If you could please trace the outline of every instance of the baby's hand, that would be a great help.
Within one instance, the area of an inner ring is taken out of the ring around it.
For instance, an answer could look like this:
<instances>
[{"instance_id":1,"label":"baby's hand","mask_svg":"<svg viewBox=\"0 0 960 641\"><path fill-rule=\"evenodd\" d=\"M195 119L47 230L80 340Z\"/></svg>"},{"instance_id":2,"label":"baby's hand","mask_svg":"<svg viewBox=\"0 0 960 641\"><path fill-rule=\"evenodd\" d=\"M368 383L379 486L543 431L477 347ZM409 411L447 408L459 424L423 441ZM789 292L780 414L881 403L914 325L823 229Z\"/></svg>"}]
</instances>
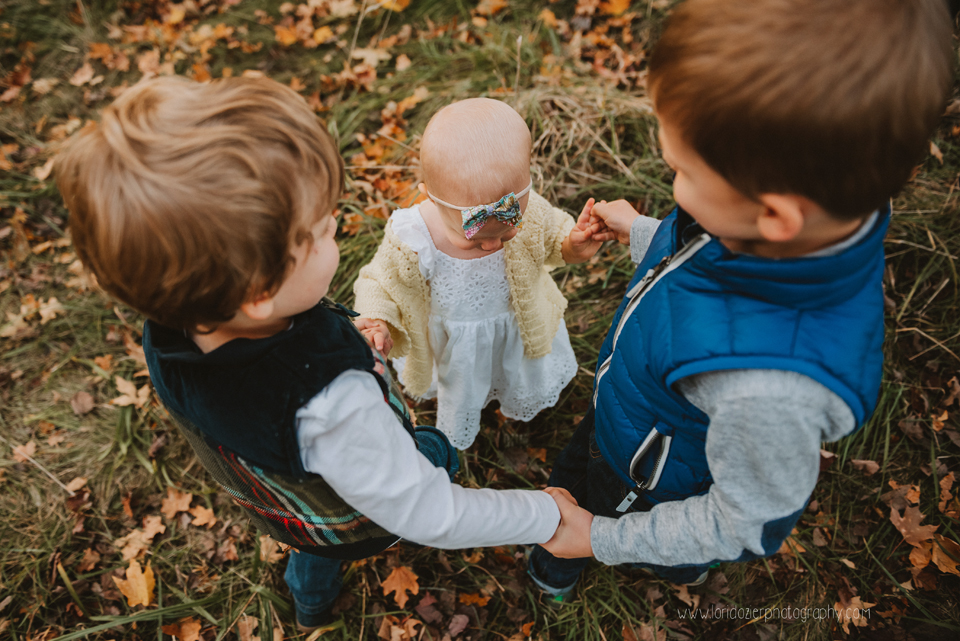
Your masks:
<instances>
[{"instance_id":1,"label":"baby's hand","mask_svg":"<svg viewBox=\"0 0 960 641\"><path fill-rule=\"evenodd\" d=\"M360 331L363 336L386 358L393 346L392 338L389 330L389 326L384 321L369 319L360 317L353 320L355 325Z\"/></svg>"},{"instance_id":2,"label":"baby's hand","mask_svg":"<svg viewBox=\"0 0 960 641\"><path fill-rule=\"evenodd\" d=\"M610 202L602 201L592 207L592 217L602 220L607 230L594 235L596 239L604 240L616 239L622 244L629 245L631 227L634 220L640 215L625 199Z\"/></svg>"},{"instance_id":3,"label":"baby's hand","mask_svg":"<svg viewBox=\"0 0 960 641\"><path fill-rule=\"evenodd\" d=\"M585 205L579 217L575 226L562 244L562 254L566 263L581 263L592 257L597 251L605 239L599 238L598 234L602 233L605 228L604 222L591 214L594 207L594 199L590 198Z\"/></svg>"},{"instance_id":4,"label":"baby's hand","mask_svg":"<svg viewBox=\"0 0 960 641\"><path fill-rule=\"evenodd\" d=\"M590 537L590 530L593 518L593 514L578 506L576 501L568 491L562 488L549 487L544 490L553 497L561 513L561 523L551 539L542 545L546 550L555 556L561 558L574 558L593 557L593 552Z\"/></svg>"}]
</instances>

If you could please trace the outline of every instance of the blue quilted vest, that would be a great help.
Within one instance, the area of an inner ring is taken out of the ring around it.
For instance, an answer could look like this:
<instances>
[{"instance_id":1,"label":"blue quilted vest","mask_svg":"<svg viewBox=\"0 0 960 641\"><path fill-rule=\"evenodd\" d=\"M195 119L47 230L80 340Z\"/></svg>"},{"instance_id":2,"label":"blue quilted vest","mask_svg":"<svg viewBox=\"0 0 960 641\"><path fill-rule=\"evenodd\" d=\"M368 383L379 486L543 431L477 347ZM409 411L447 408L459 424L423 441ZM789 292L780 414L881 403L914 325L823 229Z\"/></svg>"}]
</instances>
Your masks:
<instances>
[{"instance_id":1,"label":"blue quilted vest","mask_svg":"<svg viewBox=\"0 0 960 641\"><path fill-rule=\"evenodd\" d=\"M883 211L867 235L837 255L813 258L769 259L734 253L707 234L679 206L662 223L630 284L599 354L594 390L596 441L604 458L633 492L653 504L706 493L713 482L704 451L709 418L673 388L674 383L693 374L730 369L776 369L801 373L826 386L847 403L861 427L876 406L881 378L883 333L883 240L889 219L889 209Z\"/></svg>"}]
</instances>

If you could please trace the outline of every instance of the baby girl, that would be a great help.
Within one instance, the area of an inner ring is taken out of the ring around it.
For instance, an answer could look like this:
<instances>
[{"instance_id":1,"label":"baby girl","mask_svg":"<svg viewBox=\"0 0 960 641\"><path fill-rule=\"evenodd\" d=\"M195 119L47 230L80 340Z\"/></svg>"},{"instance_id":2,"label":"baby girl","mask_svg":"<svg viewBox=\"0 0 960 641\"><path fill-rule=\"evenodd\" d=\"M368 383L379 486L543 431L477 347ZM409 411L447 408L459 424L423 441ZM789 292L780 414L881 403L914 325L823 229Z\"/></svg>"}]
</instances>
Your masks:
<instances>
[{"instance_id":1,"label":"baby girl","mask_svg":"<svg viewBox=\"0 0 960 641\"><path fill-rule=\"evenodd\" d=\"M565 263L581 263L594 255L602 242L593 236L601 231L601 223L591 221L592 198L576 221L533 191L530 170L531 136L523 118L507 104L482 97L450 104L434 115L423 134L420 155L424 182L418 186L428 199L410 208L395 210L387 223L385 236L373 260L360 271L355 287L358 328L384 354L393 349L393 362L408 395L438 399L436 426L461 450L470 446L478 433L481 409L496 398L505 417L526 421L557 402L560 393L577 372L577 365L562 316L568 303L547 271Z\"/></svg>"}]
</instances>

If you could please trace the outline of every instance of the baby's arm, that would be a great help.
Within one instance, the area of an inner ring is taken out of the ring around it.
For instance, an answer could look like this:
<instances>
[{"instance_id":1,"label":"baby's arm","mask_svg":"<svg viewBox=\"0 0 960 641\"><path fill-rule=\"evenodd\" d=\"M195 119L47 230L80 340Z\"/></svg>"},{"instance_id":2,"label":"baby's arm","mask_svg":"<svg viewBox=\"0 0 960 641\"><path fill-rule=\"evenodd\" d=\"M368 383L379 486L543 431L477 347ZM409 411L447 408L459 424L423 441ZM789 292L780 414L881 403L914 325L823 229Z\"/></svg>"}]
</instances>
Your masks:
<instances>
[{"instance_id":1,"label":"baby's arm","mask_svg":"<svg viewBox=\"0 0 960 641\"><path fill-rule=\"evenodd\" d=\"M853 429L855 422L850 409L836 394L804 375L776 370L735 370L696 375L677 382L678 389L710 417L705 452L714 483L706 494L659 504L648 512L627 514L619 519L595 517L591 529L592 548L597 559L606 564L641 562L670 566L750 559L776 552L806 504L815 485L819 469L819 451L822 440L834 440Z\"/></svg>"},{"instance_id":2,"label":"baby's arm","mask_svg":"<svg viewBox=\"0 0 960 641\"><path fill-rule=\"evenodd\" d=\"M371 262L360 269L354 288L355 298L355 308L362 316L353 322L365 337L379 350L385 355L392 350L396 351L395 356L403 356L410 345L407 334L402 325L399 307L384 286L384 282L391 278L397 278L398 266L400 258L400 244L388 223L383 240Z\"/></svg>"},{"instance_id":3,"label":"baby's arm","mask_svg":"<svg viewBox=\"0 0 960 641\"><path fill-rule=\"evenodd\" d=\"M553 536L560 521L560 512L554 499L542 491L514 490L467 489L450 482L445 470L434 466L420 452L384 399L382 390L371 373L347 370L297 413L300 454L304 469L322 475L334 491L350 505L388 531L411 541L440 548L458 548L497 545L544 543Z\"/></svg>"}]
</instances>

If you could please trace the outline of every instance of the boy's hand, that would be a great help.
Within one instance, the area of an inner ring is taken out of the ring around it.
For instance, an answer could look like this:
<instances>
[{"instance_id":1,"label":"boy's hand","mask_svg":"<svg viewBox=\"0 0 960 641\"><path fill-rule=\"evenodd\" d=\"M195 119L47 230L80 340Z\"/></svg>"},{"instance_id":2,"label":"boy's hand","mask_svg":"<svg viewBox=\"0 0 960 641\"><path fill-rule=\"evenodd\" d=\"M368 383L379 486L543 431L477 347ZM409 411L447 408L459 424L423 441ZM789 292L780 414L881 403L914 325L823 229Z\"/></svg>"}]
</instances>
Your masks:
<instances>
[{"instance_id":1,"label":"boy's hand","mask_svg":"<svg viewBox=\"0 0 960 641\"><path fill-rule=\"evenodd\" d=\"M553 497L561 513L561 523L551 539L542 545L547 551L559 558L574 558L593 557L593 552L590 537L591 526L594 515L582 508L578 507L577 503L567 490L561 488L549 487L544 490Z\"/></svg>"},{"instance_id":2,"label":"boy's hand","mask_svg":"<svg viewBox=\"0 0 960 641\"><path fill-rule=\"evenodd\" d=\"M389 326L383 321L364 318L360 317L353 320L355 325L360 331L363 336L386 358L393 346L392 338L389 330Z\"/></svg>"},{"instance_id":3,"label":"boy's hand","mask_svg":"<svg viewBox=\"0 0 960 641\"><path fill-rule=\"evenodd\" d=\"M596 234L595 238L602 240L615 239L622 244L629 245L631 227L634 220L640 215L625 199L610 202L602 201L594 205L592 209L592 217L601 220L606 227L606 231Z\"/></svg>"},{"instance_id":4,"label":"boy's hand","mask_svg":"<svg viewBox=\"0 0 960 641\"><path fill-rule=\"evenodd\" d=\"M594 199L590 198L585 205L578 219L576 225L562 244L562 255L565 262L569 264L576 263L581 263L589 259L597 252L603 241L614 236L608 234L609 238L602 238L598 236L606 230L604 222L591 213L594 208Z\"/></svg>"}]
</instances>

